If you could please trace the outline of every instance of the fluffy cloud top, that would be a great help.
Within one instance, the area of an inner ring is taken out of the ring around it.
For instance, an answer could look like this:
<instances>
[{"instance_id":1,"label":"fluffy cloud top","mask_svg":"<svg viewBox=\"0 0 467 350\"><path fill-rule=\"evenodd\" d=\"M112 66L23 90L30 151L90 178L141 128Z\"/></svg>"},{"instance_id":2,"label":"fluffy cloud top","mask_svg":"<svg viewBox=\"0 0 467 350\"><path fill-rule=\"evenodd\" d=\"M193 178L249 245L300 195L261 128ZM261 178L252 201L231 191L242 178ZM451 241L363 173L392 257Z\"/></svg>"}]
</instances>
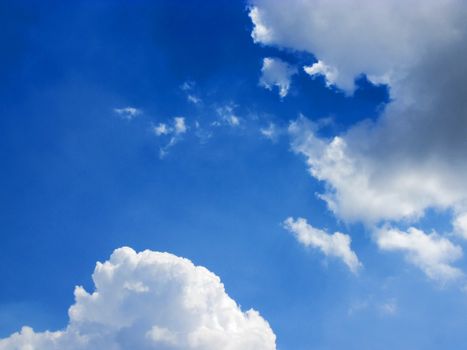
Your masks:
<instances>
[{"instance_id":1,"label":"fluffy cloud top","mask_svg":"<svg viewBox=\"0 0 467 350\"><path fill-rule=\"evenodd\" d=\"M341 259L353 273L356 273L362 265L354 251L350 248L351 240L350 236L337 232L331 235L324 231L316 228L307 223L306 219L300 218L295 220L292 218L287 218L284 223L285 228L294 234L299 242L308 247L318 248L327 256L335 257Z\"/></svg>"},{"instance_id":2,"label":"fluffy cloud top","mask_svg":"<svg viewBox=\"0 0 467 350\"><path fill-rule=\"evenodd\" d=\"M103 263L97 263L93 276L95 291L89 294L81 287L75 288L75 303L69 310L69 324L64 330L53 332L43 332L37 333L28 327L0 341L0 350L28 349L41 350L86 350L107 349L111 350L126 349L153 349L244 350L275 349L275 336L267 322L254 310L242 312L237 304L226 293L223 285L218 277L203 267L193 265L189 260L166 253L147 251L137 253L130 248L121 248L114 251L109 260Z\"/></svg>"},{"instance_id":3,"label":"fluffy cloud top","mask_svg":"<svg viewBox=\"0 0 467 350\"><path fill-rule=\"evenodd\" d=\"M406 233L398 229L384 228L378 232L376 241L380 249L390 251L400 251L405 253L407 260L424 271L425 274L430 278L444 283L445 282L456 279L464 275L458 268L452 266L451 264L462 257L462 248L453 244L448 240L435 233L427 234L420 230L413 228L409 228Z\"/></svg>"},{"instance_id":4,"label":"fluffy cloud top","mask_svg":"<svg viewBox=\"0 0 467 350\"><path fill-rule=\"evenodd\" d=\"M318 126L302 117L289 125L289 132L292 137L292 147L294 151L305 156L311 175L327 184L326 191L321 196L336 215L348 221L362 221L371 224L386 220L410 218L415 219L421 216L425 208L434 206L444 208L461 202L467 194L467 188L462 183L461 174L453 173L448 165L443 166L435 159L427 157L426 161L410 159L410 155L387 153L385 158L383 154L373 153L379 145L361 137L369 137L368 133L355 128L352 133L343 137L337 136L329 140L316 136ZM367 146L362 150L351 147L360 140ZM365 133L359 136L356 131Z\"/></svg>"},{"instance_id":5,"label":"fluffy cloud top","mask_svg":"<svg viewBox=\"0 0 467 350\"><path fill-rule=\"evenodd\" d=\"M270 90L274 87L278 88L280 97L285 97L288 93L290 87L291 77L297 73L297 69L291 66L287 63L277 58L272 58L268 57L263 59L263 65L261 71L260 85Z\"/></svg>"}]
</instances>

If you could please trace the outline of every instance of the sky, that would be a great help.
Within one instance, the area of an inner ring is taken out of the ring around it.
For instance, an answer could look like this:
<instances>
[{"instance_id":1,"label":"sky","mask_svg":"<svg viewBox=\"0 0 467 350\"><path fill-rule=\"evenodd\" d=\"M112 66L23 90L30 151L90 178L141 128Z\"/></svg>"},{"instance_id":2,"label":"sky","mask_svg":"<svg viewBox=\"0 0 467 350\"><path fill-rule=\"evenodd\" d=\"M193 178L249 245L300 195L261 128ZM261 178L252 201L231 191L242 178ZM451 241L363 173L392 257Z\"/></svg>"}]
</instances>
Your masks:
<instances>
[{"instance_id":1,"label":"sky","mask_svg":"<svg viewBox=\"0 0 467 350\"><path fill-rule=\"evenodd\" d=\"M0 1L1 42L0 69L0 350L191 349L203 350L460 349L467 341L467 264L463 254L467 246L467 65L467 6L462 0L398 0L329 2L318 0L176 1Z\"/></svg>"}]
</instances>

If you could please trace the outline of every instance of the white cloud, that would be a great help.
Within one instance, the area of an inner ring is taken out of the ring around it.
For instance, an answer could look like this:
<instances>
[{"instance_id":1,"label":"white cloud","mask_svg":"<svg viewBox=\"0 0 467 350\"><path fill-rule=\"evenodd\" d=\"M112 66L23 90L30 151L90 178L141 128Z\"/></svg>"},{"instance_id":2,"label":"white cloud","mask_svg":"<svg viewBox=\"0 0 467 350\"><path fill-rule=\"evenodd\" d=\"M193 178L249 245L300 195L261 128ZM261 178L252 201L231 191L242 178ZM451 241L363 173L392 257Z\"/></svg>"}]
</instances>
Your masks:
<instances>
[{"instance_id":1,"label":"white cloud","mask_svg":"<svg viewBox=\"0 0 467 350\"><path fill-rule=\"evenodd\" d=\"M337 232L331 235L324 231L313 227L307 223L306 219L300 218L295 220L290 217L283 222L286 229L293 233L299 242L308 247L318 248L327 256L335 257L341 259L353 273L356 273L362 265L354 251L350 248L351 240L350 236Z\"/></svg>"},{"instance_id":2,"label":"white cloud","mask_svg":"<svg viewBox=\"0 0 467 350\"><path fill-rule=\"evenodd\" d=\"M182 134L186 132L187 130L187 128L185 122L185 118L181 117L175 117L174 120L174 130L175 134Z\"/></svg>"},{"instance_id":3,"label":"white cloud","mask_svg":"<svg viewBox=\"0 0 467 350\"><path fill-rule=\"evenodd\" d=\"M268 57L263 59L263 65L261 70L262 74L260 78L260 85L270 90L274 87L278 87L280 97L285 97L288 93L290 86L292 76L297 73L297 69L285 62L280 59Z\"/></svg>"},{"instance_id":4,"label":"white cloud","mask_svg":"<svg viewBox=\"0 0 467 350\"><path fill-rule=\"evenodd\" d=\"M384 227L378 231L375 238L378 245L381 250L392 251L399 251L405 254L406 259L412 264L420 268L429 278L443 283L460 278L464 275L461 270L456 267L452 266L452 263L460 259L463 253L460 246L455 245L446 238L435 233L427 234L422 231L412 227L405 232L394 228L388 228Z\"/></svg>"},{"instance_id":5,"label":"white cloud","mask_svg":"<svg viewBox=\"0 0 467 350\"><path fill-rule=\"evenodd\" d=\"M75 304L69 308L69 325L61 331L49 332L34 332L30 327L25 327L19 332L0 340L0 350L23 349L50 350L141 349L220 350L263 350L275 349L275 336L267 322L254 310L242 312L237 304L226 293L223 285L218 277L203 267L193 265L189 260L166 253L147 251L137 253L129 248L121 248L114 251L108 262L97 263L93 278L96 290L92 293L88 293L81 287L75 288Z\"/></svg>"},{"instance_id":6,"label":"white cloud","mask_svg":"<svg viewBox=\"0 0 467 350\"><path fill-rule=\"evenodd\" d=\"M305 156L311 174L319 180L325 181L327 185L325 192L321 196L336 215L348 221L363 221L369 224L377 223L382 220L405 219L416 219L421 216L427 207L435 206L446 208L461 200L466 193L460 191L460 178L456 179L456 174L447 174L448 167L440 167L434 159L420 160L411 162L401 154L387 154L387 158L379 158L373 153L378 146L369 140L366 132L362 135L348 135L341 137L337 136L328 140L316 136L317 125L302 117L289 125L289 132L292 138L292 147L294 151ZM360 150L349 145L349 142L370 142L365 148ZM366 149L371 146L376 148Z\"/></svg>"},{"instance_id":7,"label":"white cloud","mask_svg":"<svg viewBox=\"0 0 467 350\"><path fill-rule=\"evenodd\" d=\"M304 71L308 74L313 77L319 75L323 76L325 78L326 84L329 87L337 82L338 72L336 68L326 65L323 61L319 61L310 66L304 66Z\"/></svg>"},{"instance_id":8,"label":"white cloud","mask_svg":"<svg viewBox=\"0 0 467 350\"><path fill-rule=\"evenodd\" d=\"M463 213L456 216L453 222L453 225L454 233L465 239L467 239L467 213Z\"/></svg>"},{"instance_id":9,"label":"white cloud","mask_svg":"<svg viewBox=\"0 0 467 350\"><path fill-rule=\"evenodd\" d=\"M240 121L239 117L235 116L236 115L231 115L227 120L230 125L233 126L238 126L240 123Z\"/></svg>"},{"instance_id":10,"label":"white cloud","mask_svg":"<svg viewBox=\"0 0 467 350\"><path fill-rule=\"evenodd\" d=\"M158 136L170 134L169 133L172 131L168 128L167 124L163 123L159 123L158 125L153 127L153 129L154 133Z\"/></svg>"},{"instance_id":11,"label":"white cloud","mask_svg":"<svg viewBox=\"0 0 467 350\"><path fill-rule=\"evenodd\" d=\"M172 121L172 126L170 126L165 123L159 123L157 126L153 126L153 131L156 136L170 136L168 143L161 147L159 151L160 158L164 158L167 154L170 148L179 142L182 136L181 135L186 133L188 129L184 117L174 117Z\"/></svg>"},{"instance_id":12,"label":"white cloud","mask_svg":"<svg viewBox=\"0 0 467 350\"><path fill-rule=\"evenodd\" d=\"M255 43L261 43L268 44L272 43L272 36L271 29L266 26L263 22L262 15L258 7L252 7L250 10L249 15L251 19L255 26L251 34L253 39Z\"/></svg>"},{"instance_id":13,"label":"white cloud","mask_svg":"<svg viewBox=\"0 0 467 350\"><path fill-rule=\"evenodd\" d=\"M175 117L172 122L172 126L167 125L169 124L164 123L160 123L157 125L152 127L154 132L157 136L170 135L178 135L183 134L187 132L187 128L186 124L185 119L184 117Z\"/></svg>"},{"instance_id":14,"label":"white cloud","mask_svg":"<svg viewBox=\"0 0 467 350\"><path fill-rule=\"evenodd\" d=\"M123 108L114 108L114 112L119 115L122 119L131 120L138 116L142 114L142 112L141 110L134 107L125 107Z\"/></svg>"},{"instance_id":15,"label":"white cloud","mask_svg":"<svg viewBox=\"0 0 467 350\"><path fill-rule=\"evenodd\" d=\"M353 0L336 3L322 0L291 0L286 3L273 0L252 0L250 16L254 24L252 35L255 42L267 45L279 46L312 53L319 59L331 66L339 69L339 75L335 83L346 91L354 90L354 78L360 74L365 73L370 76L394 80L402 78L407 70L418 64L420 56L424 54L432 55L435 48L439 48L438 44L456 40L459 36L458 30L465 25L465 3L461 0L411 0L404 2L397 0L387 0L375 2L364 0Z\"/></svg>"},{"instance_id":16,"label":"white cloud","mask_svg":"<svg viewBox=\"0 0 467 350\"><path fill-rule=\"evenodd\" d=\"M291 125L290 132L294 151L305 155L311 174L327 185L321 197L338 217L348 221L361 221L372 224L392 220L418 220L428 208L449 209L459 213L467 212L467 149L466 145L467 123L467 104L466 93L467 71L463 68L467 59L467 3L459 0L411 0L404 2L389 0L374 2L362 0L346 1L338 4L319 0L291 0L286 3L272 0L253 0L250 15L255 26L252 35L255 41L263 44L310 52L336 72L327 69L327 81L350 93L354 90L354 79L364 72L373 82L390 84L391 101L378 120L356 124L342 134L330 139L318 137L316 133L318 126L300 119ZM308 71L326 73L323 64ZM460 220L456 226L460 230Z\"/></svg>"}]
</instances>

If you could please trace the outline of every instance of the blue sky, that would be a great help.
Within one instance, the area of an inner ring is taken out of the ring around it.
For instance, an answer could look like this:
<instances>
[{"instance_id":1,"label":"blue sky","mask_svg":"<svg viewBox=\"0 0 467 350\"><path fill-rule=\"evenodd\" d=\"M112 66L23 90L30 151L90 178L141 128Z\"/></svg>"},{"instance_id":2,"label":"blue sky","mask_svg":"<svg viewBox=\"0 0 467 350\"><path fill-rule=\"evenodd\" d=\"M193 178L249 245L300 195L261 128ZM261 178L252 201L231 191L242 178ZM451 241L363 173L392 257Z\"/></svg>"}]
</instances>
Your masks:
<instances>
[{"instance_id":1,"label":"blue sky","mask_svg":"<svg viewBox=\"0 0 467 350\"><path fill-rule=\"evenodd\" d=\"M467 300L462 253L467 235L467 220L463 221L467 191L462 185L466 169L463 135L467 115L464 102L466 29L460 15L466 10L461 1L404 10L405 18L397 18L397 2L386 1L375 7L362 0L363 11L355 13L356 23L377 23L373 33L338 18L349 9L336 10L337 4L292 1L288 4L272 1L160 1L135 1L28 2L0 1L1 41L0 70L0 152L1 156L0 217L0 339L0 349L21 349L9 336L26 325L38 332L63 330L69 323L68 308L76 302L72 291L78 284L91 293L96 288L91 276L97 261L105 262L117 247L168 252L205 267L220 278L229 296L245 310L256 309L275 335L277 349L458 349L467 341L465 316ZM305 218L305 226L287 227L283 220ZM401 30L398 22L420 17L425 19ZM424 72L441 62L447 66L433 76ZM167 349L155 343L140 349ZM335 232L352 241L347 244L336 238ZM313 25L317 17L330 26ZM265 57L278 65L267 68ZM443 47L443 54L425 52ZM332 33L349 33L346 39ZM453 27L459 36L452 40ZM314 67L310 74L303 68Z\"/></svg>"}]
</instances>

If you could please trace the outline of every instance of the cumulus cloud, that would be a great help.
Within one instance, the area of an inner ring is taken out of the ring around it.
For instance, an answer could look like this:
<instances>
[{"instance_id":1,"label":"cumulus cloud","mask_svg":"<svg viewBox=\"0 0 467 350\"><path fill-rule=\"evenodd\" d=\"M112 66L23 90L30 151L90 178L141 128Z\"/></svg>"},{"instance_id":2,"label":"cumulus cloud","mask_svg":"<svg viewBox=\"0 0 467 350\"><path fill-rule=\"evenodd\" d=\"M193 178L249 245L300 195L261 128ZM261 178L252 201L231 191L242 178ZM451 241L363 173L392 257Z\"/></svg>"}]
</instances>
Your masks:
<instances>
[{"instance_id":1,"label":"cumulus cloud","mask_svg":"<svg viewBox=\"0 0 467 350\"><path fill-rule=\"evenodd\" d=\"M399 251L403 253L408 261L419 268L430 278L443 283L460 278L464 275L459 268L452 266L452 263L458 260L462 257L462 250L460 246L455 245L446 238L435 233L427 234L422 231L412 227L406 231L402 231L398 229L385 227L379 230L376 235L376 241L380 249L388 251Z\"/></svg>"},{"instance_id":2,"label":"cumulus cloud","mask_svg":"<svg viewBox=\"0 0 467 350\"><path fill-rule=\"evenodd\" d=\"M341 259L353 273L356 273L362 265L354 251L350 247L351 243L351 239L349 235L343 234L339 232L335 232L334 234L329 234L308 224L306 220L307 219L299 218L295 220L290 217L284 221L284 227L292 233L293 233L299 242L305 246L320 249L326 256L330 256Z\"/></svg>"},{"instance_id":3,"label":"cumulus cloud","mask_svg":"<svg viewBox=\"0 0 467 350\"><path fill-rule=\"evenodd\" d=\"M142 112L140 109L133 107L125 107L123 108L114 108L114 112L119 115L122 119L131 120L138 116L142 114Z\"/></svg>"},{"instance_id":4,"label":"cumulus cloud","mask_svg":"<svg viewBox=\"0 0 467 350\"><path fill-rule=\"evenodd\" d=\"M299 119L290 128L294 150L306 157L311 174L326 184L326 190L321 196L336 215L344 220L374 223L389 220L416 220L424 214L427 208L450 209L460 213L467 211L467 146L467 105L466 92L467 72L464 68L467 57L467 3L459 0L429 1L412 0L405 2L390 0L374 2L362 0L345 1L338 4L319 0L290 0L285 11L283 2L271 0L254 0L250 12L254 25L252 36L255 41L263 44L307 51L315 55L319 61L306 69L312 73L328 75L326 79L350 94L354 89L354 79L362 73L375 82L389 84L391 100L378 120L363 122L355 125L342 134L329 139L319 138L316 126ZM334 75L324 68L324 63L336 70Z\"/></svg>"},{"instance_id":5,"label":"cumulus cloud","mask_svg":"<svg viewBox=\"0 0 467 350\"><path fill-rule=\"evenodd\" d=\"M279 93L280 97L285 97L288 93L290 87L291 81L292 76L297 73L297 69L280 59L268 57L263 59L263 65L261 70L260 85L270 90L277 86Z\"/></svg>"},{"instance_id":6,"label":"cumulus cloud","mask_svg":"<svg viewBox=\"0 0 467 350\"><path fill-rule=\"evenodd\" d=\"M70 350L123 349L147 350L151 349L244 350L275 350L275 336L268 323L254 310L242 312L238 305L227 295L219 278L204 267L196 266L189 260L166 253L154 252L147 250L138 254L130 248L121 248L114 251L109 260L103 263L97 263L93 276L96 291L89 293L79 286L75 290L75 304L69 308L69 324L63 330L52 332L37 332L26 326L19 332L0 340L0 349Z\"/></svg>"},{"instance_id":7,"label":"cumulus cloud","mask_svg":"<svg viewBox=\"0 0 467 350\"><path fill-rule=\"evenodd\" d=\"M415 220L421 216L426 208L434 206L444 208L461 201L467 193L458 190L463 187L459 174L451 173L448 164L442 165L435 159L429 157L424 161L420 159L411 159L410 155L404 156L403 152L393 154L387 152L386 157L367 147L378 147L377 141L371 142L362 150L353 147L359 140L364 144L370 140L360 138L370 136L366 132L362 135L352 134L325 139L317 136L318 126L304 117L301 117L289 125L289 132L292 138L292 150L305 156L310 172L314 177L325 182L326 190L320 196L334 213L347 221L363 221L369 224L374 224L385 220L410 219ZM358 127L352 131L357 134Z\"/></svg>"},{"instance_id":8,"label":"cumulus cloud","mask_svg":"<svg viewBox=\"0 0 467 350\"><path fill-rule=\"evenodd\" d=\"M375 2L364 0L353 0L336 3L322 0L292 0L285 3L275 0L251 0L250 16L254 25L252 36L255 42L310 52L327 64L340 70L335 84L346 90L354 90L354 77L363 73L376 79L394 81L403 77L407 70L420 63L420 55L433 55L432 49L439 48L439 43L458 41L460 35L459 31L465 24L465 3L461 0L411 0L404 2L396 0L387 0Z\"/></svg>"}]
</instances>

